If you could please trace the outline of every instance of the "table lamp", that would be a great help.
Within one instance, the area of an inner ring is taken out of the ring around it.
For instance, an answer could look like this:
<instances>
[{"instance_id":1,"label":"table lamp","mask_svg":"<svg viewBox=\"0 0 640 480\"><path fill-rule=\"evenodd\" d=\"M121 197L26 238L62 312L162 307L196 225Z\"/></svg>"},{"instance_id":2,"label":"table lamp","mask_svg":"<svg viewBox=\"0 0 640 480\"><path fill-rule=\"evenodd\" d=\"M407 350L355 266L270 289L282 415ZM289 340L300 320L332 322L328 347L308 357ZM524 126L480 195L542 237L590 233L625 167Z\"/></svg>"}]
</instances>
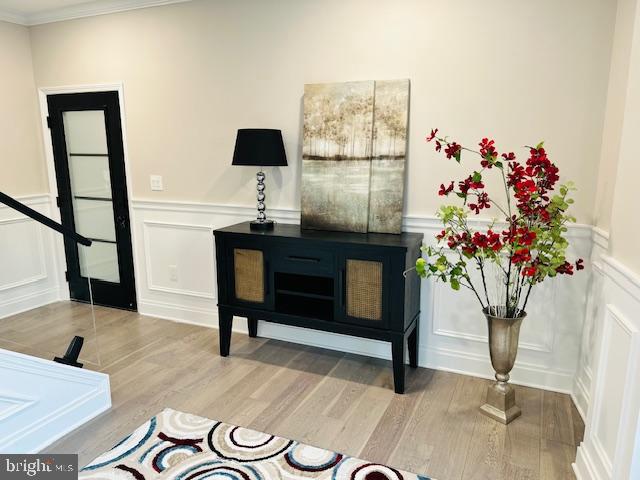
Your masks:
<instances>
[{"instance_id":1,"label":"table lamp","mask_svg":"<svg viewBox=\"0 0 640 480\"><path fill-rule=\"evenodd\" d=\"M273 229L274 224L273 220L267 219L265 212L265 175L262 170L262 166L287 166L287 161L281 131L274 129L238 129L232 165L249 166L258 166L259 170L256 176L257 180L257 219L251 222L250 226L251 230L268 230Z\"/></svg>"}]
</instances>

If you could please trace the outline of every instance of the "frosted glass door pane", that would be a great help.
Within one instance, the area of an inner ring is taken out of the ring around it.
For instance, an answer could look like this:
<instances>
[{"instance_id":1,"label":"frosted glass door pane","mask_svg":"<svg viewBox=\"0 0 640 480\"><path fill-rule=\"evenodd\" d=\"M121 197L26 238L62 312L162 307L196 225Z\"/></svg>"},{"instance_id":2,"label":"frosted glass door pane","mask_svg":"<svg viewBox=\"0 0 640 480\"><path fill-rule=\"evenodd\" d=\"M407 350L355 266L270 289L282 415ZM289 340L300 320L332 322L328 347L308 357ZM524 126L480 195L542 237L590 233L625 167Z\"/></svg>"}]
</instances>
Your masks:
<instances>
[{"instance_id":1,"label":"frosted glass door pane","mask_svg":"<svg viewBox=\"0 0 640 480\"><path fill-rule=\"evenodd\" d=\"M94 278L116 283L120 281L118 266L117 249L116 244L99 242L93 242L91 247L79 246L81 274L82 276Z\"/></svg>"},{"instance_id":2,"label":"frosted glass door pane","mask_svg":"<svg viewBox=\"0 0 640 480\"><path fill-rule=\"evenodd\" d=\"M116 232L113 208L104 112L99 109L89 111L69 111L63 112L64 127L67 150L75 228L78 233L93 240L91 247L79 247L80 275L111 282L119 283L119 266L116 242Z\"/></svg>"},{"instance_id":3,"label":"frosted glass door pane","mask_svg":"<svg viewBox=\"0 0 640 480\"><path fill-rule=\"evenodd\" d=\"M100 110L89 110L87 111L68 111L63 113L65 134L68 154L75 154L86 153L93 154L108 154L106 135L104 111Z\"/></svg>"},{"instance_id":4,"label":"frosted glass door pane","mask_svg":"<svg viewBox=\"0 0 640 480\"><path fill-rule=\"evenodd\" d=\"M88 238L99 240L116 241L116 234L113 219L113 209L111 201L76 199L74 203L74 209L76 229L78 233Z\"/></svg>"},{"instance_id":5,"label":"frosted glass door pane","mask_svg":"<svg viewBox=\"0 0 640 480\"><path fill-rule=\"evenodd\" d=\"M70 155L69 160L69 165L72 188L74 195L103 198L111 199L111 189L109 165L109 159L107 155L101 156L84 156Z\"/></svg>"}]
</instances>

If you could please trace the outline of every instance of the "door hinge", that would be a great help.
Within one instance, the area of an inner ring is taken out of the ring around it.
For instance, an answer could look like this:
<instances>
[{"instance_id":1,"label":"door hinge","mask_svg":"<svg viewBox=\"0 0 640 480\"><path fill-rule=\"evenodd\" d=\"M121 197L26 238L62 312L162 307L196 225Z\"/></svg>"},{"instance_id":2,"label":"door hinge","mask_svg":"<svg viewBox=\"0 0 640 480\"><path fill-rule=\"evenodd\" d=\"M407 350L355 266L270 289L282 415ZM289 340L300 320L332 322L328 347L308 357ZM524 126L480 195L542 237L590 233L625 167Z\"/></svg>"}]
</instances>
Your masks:
<instances>
[{"instance_id":1,"label":"door hinge","mask_svg":"<svg viewBox=\"0 0 640 480\"><path fill-rule=\"evenodd\" d=\"M68 282L69 282L69 272L67 271L65 271L65 281Z\"/></svg>"},{"instance_id":2,"label":"door hinge","mask_svg":"<svg viewBox=\"0 0 640 480\"><path fill-rule=\"evenodd\" d=\"M51 116L47 116L47 120L46 118L48 128L51 129L52 127L53 122Z\"/></svg>"}]
</instances>

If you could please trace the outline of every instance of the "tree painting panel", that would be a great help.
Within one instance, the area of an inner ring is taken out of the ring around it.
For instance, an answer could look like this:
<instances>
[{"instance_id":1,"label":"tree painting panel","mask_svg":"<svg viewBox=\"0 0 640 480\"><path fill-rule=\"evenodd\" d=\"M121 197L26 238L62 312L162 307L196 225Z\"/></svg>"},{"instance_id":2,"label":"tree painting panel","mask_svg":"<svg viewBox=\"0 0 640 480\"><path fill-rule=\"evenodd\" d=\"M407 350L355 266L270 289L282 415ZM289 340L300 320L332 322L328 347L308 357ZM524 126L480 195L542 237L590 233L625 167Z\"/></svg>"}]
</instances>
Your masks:
<instances>
[{"instance_id":1,"label":"tree painting panel","mask_svg":"<svg viewBox=\"0 0 640 480\"><path fill-rule=\"evenodd\" d=\"M403 80L375 81L374 124L371 166L369 213L368 231L382 233L401 233L404 195L405 164L409 102L409 79Z\"/></svg>"},{"instance_id":2,"label":"tree painting panel","mask_svg":"<svg viewBox=\"0 0 640 480\"><path fill-rule=\"evenodd\" d=\"M302 228L359 232L367 232L369 219L369 195L373 131L374 81L328 84L315 84L305 85L304 100L302 193Z\"/></svg>"}]
</instances>

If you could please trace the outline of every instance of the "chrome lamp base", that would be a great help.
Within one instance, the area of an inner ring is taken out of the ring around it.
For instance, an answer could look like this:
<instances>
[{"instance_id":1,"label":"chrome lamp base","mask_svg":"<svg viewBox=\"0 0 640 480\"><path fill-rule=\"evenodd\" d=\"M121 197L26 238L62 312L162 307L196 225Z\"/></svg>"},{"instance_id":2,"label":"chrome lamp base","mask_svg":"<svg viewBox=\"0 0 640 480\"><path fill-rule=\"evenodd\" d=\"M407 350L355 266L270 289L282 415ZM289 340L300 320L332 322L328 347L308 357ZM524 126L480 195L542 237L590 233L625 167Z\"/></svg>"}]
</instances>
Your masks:
<instances>
[{"instance_id":1,"label":"chrome lamp base","mask_svg":"<svg viewBox=\"0 0 640 480\"><path fill-rule=\"evenodd\" d=\"M261 170L256 174L257 182L257 211L258 209L257 219L251 222L250 227L251 231L262 231L273 230L275 221L267 219L265 211L266 209L265 201L266 197L265 193L265 185L264 181L266 176Z\"/></svg>"},{"instance_id":2,"label":"chrome lamp base","mask_svg":"<svg viewBox=\"0 0 640 480\"><path fill-rule=\"evenodd\" d=\"M255 220L250 223L250 229L253 231L264 231L273 230L275 222L274 221L269 219L264 219L266 220Z\"/></svg>"}]
</instances>

